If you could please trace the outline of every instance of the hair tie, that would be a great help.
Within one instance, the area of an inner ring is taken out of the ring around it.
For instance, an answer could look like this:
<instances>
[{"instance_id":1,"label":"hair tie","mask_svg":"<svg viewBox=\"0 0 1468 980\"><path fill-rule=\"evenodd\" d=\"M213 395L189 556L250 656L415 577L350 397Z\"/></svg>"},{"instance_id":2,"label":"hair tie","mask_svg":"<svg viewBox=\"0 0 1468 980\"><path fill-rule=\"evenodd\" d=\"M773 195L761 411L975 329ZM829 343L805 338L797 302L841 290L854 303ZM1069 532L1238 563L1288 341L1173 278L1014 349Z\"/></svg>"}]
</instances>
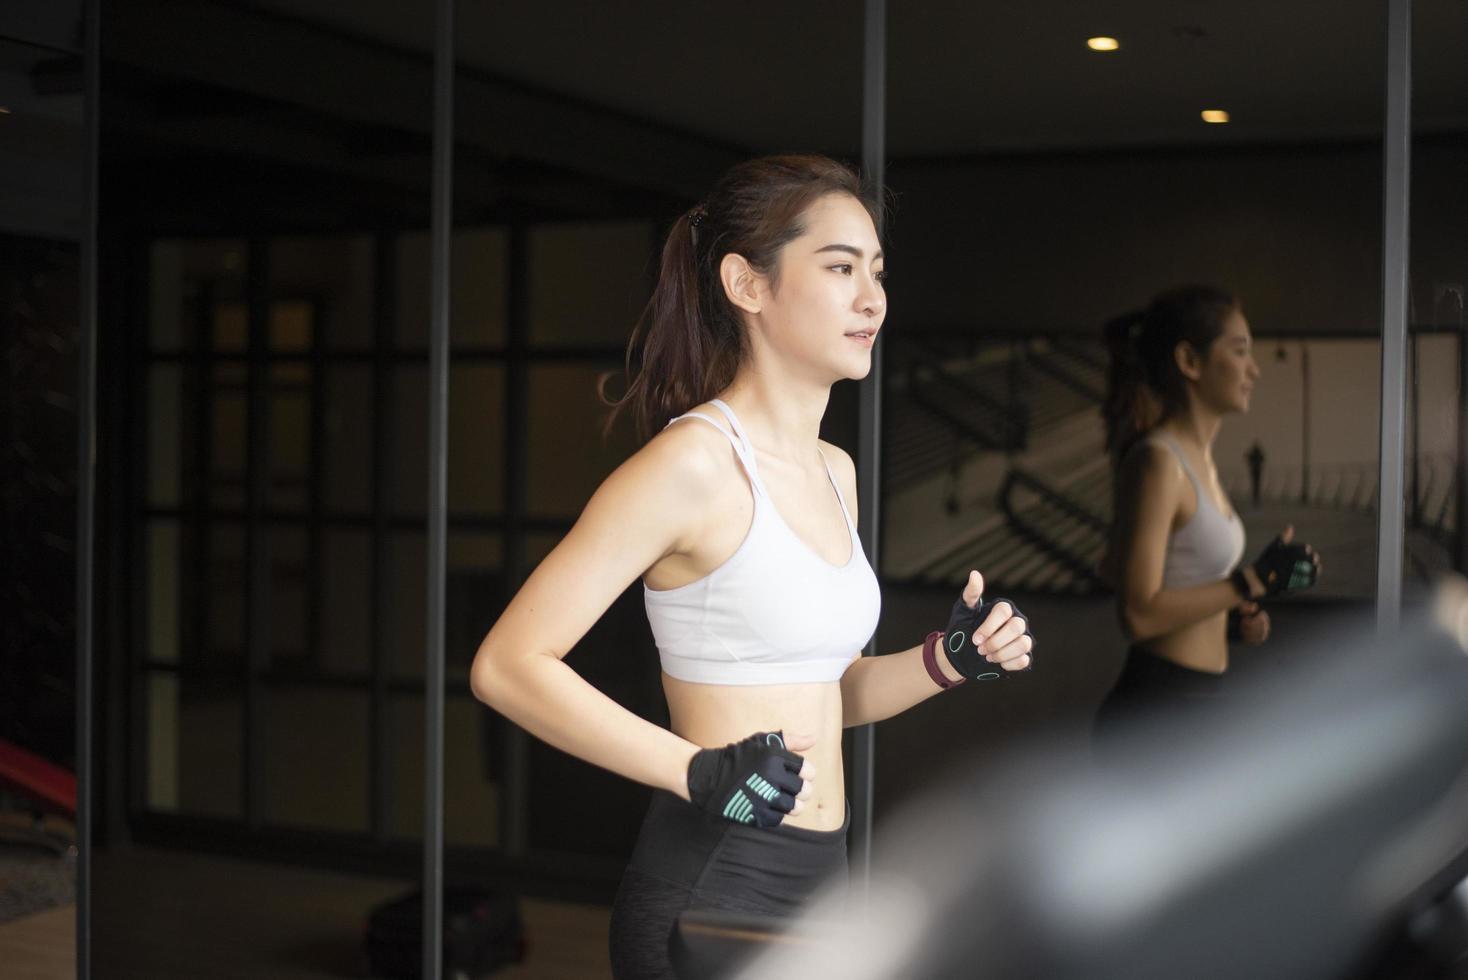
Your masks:
<instances>
[{"instance_id":1,"label":"hair tie","mask_svg":"<svg viewBox=\"0 0 1468 980\"><path fill-rule=\"evenodd\" d=\"M697 229L708 215L704 207L700 205L689 211L687 217L690 226Z\"/></svg>"}]
</instances>

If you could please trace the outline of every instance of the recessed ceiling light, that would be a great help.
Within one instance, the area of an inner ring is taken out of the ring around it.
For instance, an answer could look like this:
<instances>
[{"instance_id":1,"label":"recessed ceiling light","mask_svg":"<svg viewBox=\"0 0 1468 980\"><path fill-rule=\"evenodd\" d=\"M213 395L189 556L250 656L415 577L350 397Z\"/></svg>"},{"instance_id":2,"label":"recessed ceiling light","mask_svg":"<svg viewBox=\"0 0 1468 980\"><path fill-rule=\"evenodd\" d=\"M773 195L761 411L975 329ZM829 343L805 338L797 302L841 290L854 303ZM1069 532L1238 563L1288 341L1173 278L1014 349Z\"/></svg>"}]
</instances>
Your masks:
<instances>
[{"instance_id":1,"label":"recessed ceiling light","mask_svg":"<svg viewBox=\"0 0 1468 980\"><path fill-rule=\"evenodd\" d=\"M1114 51L1119 48L1119 43L1116 38L1101 36L1089 38L1086 43L1087 47L1094 51L1101 51L1105 52Z\"/></svg>"},{"instance_id":2,"label":"recessed ceiling light","mask_svg":"<svg viewBox=\"0 0 1468 980\"><path fill-rule=\"evenodd\" d=\"M1226 110L1216 109L1208 109L1201 112L1201 117L1204 122L1212 124L1223 124L1230 122L1230 115Z\"/></svg>"},{"instance_id":3,"label":"recessed ceiling light","mask_svg":"<svg viewBox=\"0 0 1468 980\"><path fill-rule=\"evenodd\" d=\"M0 106L0 114L9 114L12 112L8 106Z\"/></svg>"}]
</instances>

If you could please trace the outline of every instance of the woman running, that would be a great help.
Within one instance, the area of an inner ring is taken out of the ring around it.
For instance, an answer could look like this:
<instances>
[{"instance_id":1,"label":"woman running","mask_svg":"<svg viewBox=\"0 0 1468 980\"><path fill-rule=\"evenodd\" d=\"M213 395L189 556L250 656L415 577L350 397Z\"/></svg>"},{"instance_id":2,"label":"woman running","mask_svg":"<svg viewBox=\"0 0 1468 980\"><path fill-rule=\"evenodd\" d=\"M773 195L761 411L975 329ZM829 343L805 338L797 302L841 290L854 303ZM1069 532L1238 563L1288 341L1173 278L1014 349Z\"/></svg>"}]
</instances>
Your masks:
<instances>
[{"instance_id":1,"label":"woman running","mask_svg":"<svg viewBox=\"0 0 1468 980\"><path fill-rule=\"evenodd\" d=\"M817 438L833 382L865 377L886 311L883 256L870 203L853 171L826 158L790 155L736 165L668 234L655 293L628 350L629 389L614 410L632 410L650 440L601 484L572 529L531 575L483 641L472 666L474 695L528 731L563 751L656 789L613 907L611 961L617 978L670 977L668 942L677 913L695 906L781 916L793 912L822 881L845 873L846 814L841 729L888 718L957 683L1029 667L1031 642L1024 619L1006 602L981 603L982 578L972 572L948 628L901 654L859 658L879 619L880 589L856 536L856 471L846 452ZM562 660L617 597L640 577L659 655L672 730L660 728L611 701Z\"/></svg>"},{"instance_id":2,"label":"woman running","mask_svg":"<svg viewBox=\"0 0 1468 980\"><path fill-rule=\"evenodd\" d=\"M1131 645L1120 677L1102 705L1097 727L1104 736L1120 717L1154 708L1218 702L1224 695L1223 677L1229 666L1230 613L1237 617L1237 638L1247 644L1260 644L1269 636L1269 617L1256 600L1311 586L1319 572L1319 559L1307 544L1293 542L1293 528L1287 527L1252 564L1239 565L1244 549L1244 528L1218 480L1211 450L1226 415L1248 411L1252 390L1259 376L1248 324L1234 295L1210 286L1189 286L1159 295L1145 311L1117 318L1105 328L1112 362L1106 406L1107 446L1116 471L1115 522L1102 576L1116 588L1120 620Z\"/></svg>"}]
</instances>

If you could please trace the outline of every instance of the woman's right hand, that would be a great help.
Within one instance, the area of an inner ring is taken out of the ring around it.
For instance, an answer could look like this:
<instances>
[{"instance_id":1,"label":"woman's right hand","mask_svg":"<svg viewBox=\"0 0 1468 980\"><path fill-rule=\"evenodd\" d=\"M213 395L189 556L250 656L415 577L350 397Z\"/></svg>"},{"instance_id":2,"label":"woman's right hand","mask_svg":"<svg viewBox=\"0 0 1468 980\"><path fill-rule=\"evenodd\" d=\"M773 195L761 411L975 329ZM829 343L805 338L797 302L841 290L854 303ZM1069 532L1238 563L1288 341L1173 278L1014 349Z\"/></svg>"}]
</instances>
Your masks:
<instances>
[{"instance_id":1,"label":"woman's right hand","mask_svg":"<svg viewBox=\"0 0 1468 980\"><path fill-rule=\"evenodd\" d=\"M787 814L800 813L801 801L809 797L808 784L814 780L814 767L797 753L813 748L815 737L807 735L791 735L788 739L780 731L758 733L720 748L702 749L693 756L688 766L687 781L690 802L708 812L732 821L766 828L778 826Z\"/></svg>"}]
</instances>

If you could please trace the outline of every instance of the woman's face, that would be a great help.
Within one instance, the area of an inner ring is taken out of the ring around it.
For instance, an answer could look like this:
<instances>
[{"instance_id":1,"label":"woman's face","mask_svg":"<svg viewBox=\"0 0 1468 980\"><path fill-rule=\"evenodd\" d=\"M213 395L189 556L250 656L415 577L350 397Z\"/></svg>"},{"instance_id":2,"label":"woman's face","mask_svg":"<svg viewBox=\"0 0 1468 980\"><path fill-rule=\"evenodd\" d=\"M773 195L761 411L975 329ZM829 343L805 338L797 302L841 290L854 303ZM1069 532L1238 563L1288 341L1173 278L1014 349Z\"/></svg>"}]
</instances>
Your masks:
<instances>
[{"instance_id":1,"label":"woman's face","mask_svg":"<svg viewBox=\"0 0 1468 980\"><path fill-rule=\"evenodd\" d=\"M1253 387L1261 372L1252 352L1252 337L1246 320L1241 312L1235 309L1226 316L1221 334L1214 340L1202 365L1196 387L1199 398L1219 413L1248 412Z\"/></svg>"},{"instance_id":2,"label":"woman's face","mask_svg":"<svg viewBox=\"0 0 1468 980\"><path fill-rule=\"evenodd\" d=\"M848 194L831 194L817 200L804 214L804 232L785 246L780 253L778 276L769 287L754 326L770 349L799 369L808 368L812 377L825 385L842 378L861 379L870 372L872 349L886 313L884 261L875 227L863 204Z\"/></svg>"}]
</instances>

